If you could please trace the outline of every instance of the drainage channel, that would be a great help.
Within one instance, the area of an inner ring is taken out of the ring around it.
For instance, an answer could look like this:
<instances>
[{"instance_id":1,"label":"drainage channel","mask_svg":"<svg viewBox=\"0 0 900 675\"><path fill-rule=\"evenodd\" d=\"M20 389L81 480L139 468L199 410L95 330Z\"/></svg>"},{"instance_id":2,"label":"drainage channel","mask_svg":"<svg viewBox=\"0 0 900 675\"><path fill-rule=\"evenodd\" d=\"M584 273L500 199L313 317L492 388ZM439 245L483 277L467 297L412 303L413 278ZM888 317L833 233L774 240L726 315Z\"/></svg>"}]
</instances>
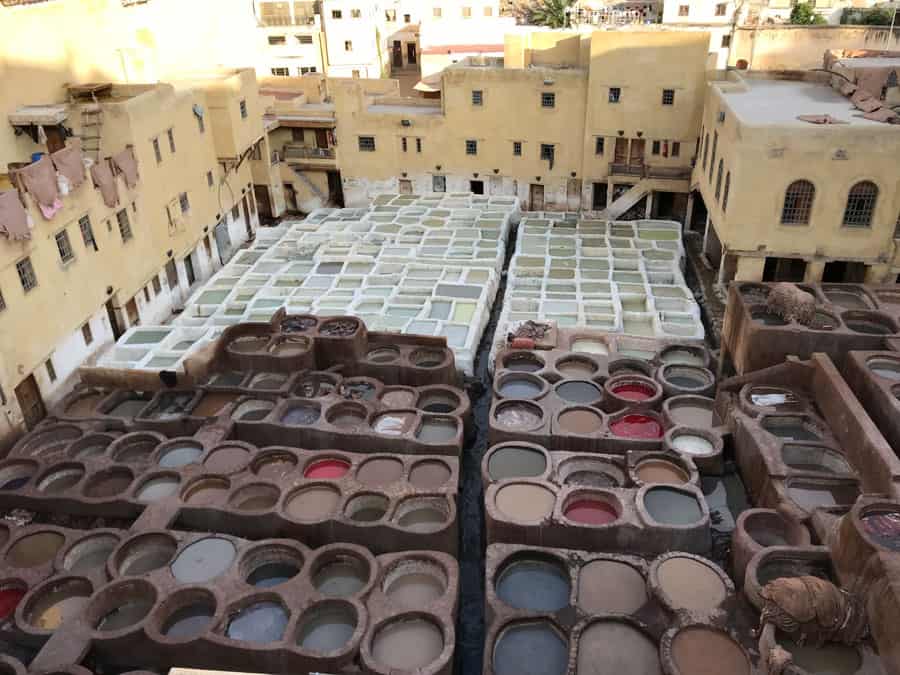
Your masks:
<instances>
[{"instance_id":1,"label":"drainage channel","mask_svg":"<svg viewBox=\"0 0 900 675\"><path fill-rule=\"evenodd\" d=\"M499 286L489 321L479 344L475 364L475 376L467 388L472 402L474 434L464 448L460 464L460 486L458 499L460 588L459 606L456 629L455 672L459 675L481 675L485 635L484 609L485 597L484 575L485 563L484 500L481 476L481 461L488 447L488 417L491 401L490 355L505 295L508 271L516 245L518 226L513 224L510 230Z\"/></svg>"}]
</instances>

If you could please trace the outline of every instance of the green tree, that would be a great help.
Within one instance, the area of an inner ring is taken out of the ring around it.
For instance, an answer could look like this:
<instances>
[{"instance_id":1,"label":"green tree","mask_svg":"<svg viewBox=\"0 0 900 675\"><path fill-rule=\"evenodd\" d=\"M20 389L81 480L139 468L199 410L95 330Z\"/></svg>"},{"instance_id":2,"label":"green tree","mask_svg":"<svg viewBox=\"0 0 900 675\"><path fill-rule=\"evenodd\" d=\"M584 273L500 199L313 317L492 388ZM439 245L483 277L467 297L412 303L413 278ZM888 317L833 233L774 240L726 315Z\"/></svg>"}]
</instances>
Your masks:
<instances>
[{"instance_id":1,"label":"green tree","mask_svg":"<svg viewBox=\"0 0 900 675\"><path fill-rule=\"evenodd\" d=\"M520 6L519 14L528 24L545 26L553 28L567 28L569 15L566 11L574 13L576 0L528 0Z\"/></svg>"},{"instance_id":2,"label":"green tree","mask_svg":"<svg viewBox=\"0 0 900 675\"><path fill-rule=\"evenodd\" d=\"M825 19L820 15L815 13L812 3L802 2L798 2L792 9L790 16L790 23L796 25L810 25L825 24Z\"/></svg>"}]
</instances>

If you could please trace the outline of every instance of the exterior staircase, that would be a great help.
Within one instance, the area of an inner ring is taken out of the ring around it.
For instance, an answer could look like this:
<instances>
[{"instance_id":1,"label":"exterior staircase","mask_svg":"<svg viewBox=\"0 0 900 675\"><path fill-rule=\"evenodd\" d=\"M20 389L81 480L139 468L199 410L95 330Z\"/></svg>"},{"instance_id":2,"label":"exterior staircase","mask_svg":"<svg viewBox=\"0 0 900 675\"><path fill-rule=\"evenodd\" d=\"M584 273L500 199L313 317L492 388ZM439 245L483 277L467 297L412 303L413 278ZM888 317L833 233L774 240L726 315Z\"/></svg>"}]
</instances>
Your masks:
<instances>
[{"instance_id":1,"label":"exterior staircase","mask_svg":"<svg viewBox=\"0 0 900 675\"><path fill-rule=\"evenodd\" d=\"M639 181L613 201L607 205L605 209L599 212L598 218L609 220L617 220L630 209L644 199L651 190L652 180L644 178Z\"/></svg>"}]
</instances>

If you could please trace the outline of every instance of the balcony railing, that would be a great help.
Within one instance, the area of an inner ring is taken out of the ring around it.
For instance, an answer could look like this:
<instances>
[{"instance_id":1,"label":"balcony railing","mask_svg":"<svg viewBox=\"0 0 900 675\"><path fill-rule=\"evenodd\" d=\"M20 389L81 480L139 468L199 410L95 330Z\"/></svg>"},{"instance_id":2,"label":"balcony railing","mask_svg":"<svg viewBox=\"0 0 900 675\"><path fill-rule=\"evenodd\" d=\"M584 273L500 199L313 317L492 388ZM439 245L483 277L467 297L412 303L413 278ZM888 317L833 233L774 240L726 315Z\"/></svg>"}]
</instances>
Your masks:
<instances>
[{"instance_id":1,"label":"balcony railing","mask_svg":"<svg viewBox=\"0 0 900 675\"><path fill-rule=\"evenodd\" d=\"M295 160L308 160L312 159L327 160L334 160L336 156L334 148L321 148L304 146L293 144L285 144L284 149L284 158L286 161Z\"/></svg>"},{"instance_id":2,"label":"balcony railing","mask_svg":"<svg viewBox=\"0 0 900 675\"><path fill-rule=\"evenodd\" d=\"M638 164L612 163L610 166L610 174L617 175L638 176L642 178L653 178L662 179L685 180L690 179L692 171L690 167L668 167Z\"/></svg>"}]
</instances>

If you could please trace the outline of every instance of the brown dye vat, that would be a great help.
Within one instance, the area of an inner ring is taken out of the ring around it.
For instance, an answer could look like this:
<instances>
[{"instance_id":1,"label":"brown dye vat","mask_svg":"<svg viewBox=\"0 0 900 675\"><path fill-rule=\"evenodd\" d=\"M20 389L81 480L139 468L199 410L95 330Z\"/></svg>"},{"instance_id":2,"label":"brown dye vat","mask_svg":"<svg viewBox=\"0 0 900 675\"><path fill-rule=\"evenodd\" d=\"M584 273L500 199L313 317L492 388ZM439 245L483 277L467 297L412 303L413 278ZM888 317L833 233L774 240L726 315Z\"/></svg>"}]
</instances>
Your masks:
<instances>
[{"instance_id":1,"label":"brown dye vat","mask_svg":"<svg viewBox=\"0 0 900 675\"><path fill-rule=\"evenodd\" d=\"M133 480L133 475L129 470L115 468L96 474L90 479L84 490L85 496L92 498L104 498L116 496L124 492L131 484Z\"/></svg>"},{"instance_id":2,"label":"brown dye vat","mask_svg":"<svg viewBox=\"0 0 900 675\"><path fill-rule=\"evenodd\" d=\"M399 605L412 608L421 608L429 605L442 596L446 590L446 577L442 569L429 561L412 559L401 563L390 572L383 585L383 592L390 600Z\"/></svg>"},{"instance_id":3,"label":"brown dye vat","mask_svg":"<svg viewBox=\"0 0 900 675\"><path fill-rule=\"evenodd\" d=\"M56 629L63 623L81 614L89 599L91 592L90 584L83 583L68 583L41 595L39 599L35 602L27 618L28 623L36 628L51 631Z\"/></svg>"},{"instance_id":4,"label":"brown dye vat","mask_svg":"<svg viewBox=\"0 0 900 675\"><path fill-rule=\"evenodd\" d=\"M675 424L693 428L710 428L714 426L714 415L712 407L707 407L697 404L686 403L672 405L669 410L670 417Z\"/></svg>"},{"instance_id":5,"label":"brown dye vat","mask_svg":"<svg viewBox=\"0 0 900 675\"><path fill-rule=\"evenodd\" d=\"M417 396L415 392L406 390L393 390L387 392L382 395L381 400L384 405L391 408L407 408L412 407L415 403Z\"/></svg>"},{"instance_id":6,"label":"brown dye vat","mask_svg":"<svg viewBox=\"0 0 900 675\"><path fill-rule=\"evenodd\" d=\"M661 459L649 459L639 463L635 469L636 474L639 479L645 483L662 483L667 484L680 485L688 483L690 479L689 474L681 467L671 462Z\"/></svg>"},{"instance_id":7,"label":"brown dye vat","mask_svg":"<svg viewBox=\"0 0 900 675\"><path fill-rule=\"evenodd\" d=\"M444 647L443 633L435 624L428 620L419 618L393 620L380 629L373 637L371 650L374 658L378 663L390 670L411 671L428 666L440 656Z\"/></svg>"},{"instance_id":8,"label":"brown dye vat","mask_svg":"<svg viewBox=\"0 0 900 675\"><path fill-rule=\"evenodd\" d=\"M555 501L555 495L549 490L539 485L531 484L510 484L499 489L496 494L496 504L499 510L510 519L522 522L537 522L550 517Z\"/></svg>"},{"instance_id":9,"label":"brown dye vat","mask_svg":"<svg viewBox=\"0 0 900 675\"><path fill-rule=\"evenodd\" d=\"M611 620L601 620L588 625L578 638L578 646L576 671L578 675L608 675L622 673L630 675L663 675L657 647L651 639L640 630L626 622ZM683 675L694 675L689 671L683 671ZM721 671L718 675L728 671Z\"/></svg>"},{"instance_id":10,"label":"brown dye vat","mask_svg":"<svg viewBox=\"0 0 900 675\"><path fill-rule=\"evenodd\" d=\"M597 370L597 366L591 362L586 360L574 357L566 357L556 362L556 370L566 378L573 379L588 378L592 377Z\"/></svg>"},{"instance_id":11,"label":"brown dye vat","mask_svg":"<svg viewBox=\"0 0 900 675\"><path fill-rule=\"evenodd\" d=\"M94 415L97 406L105 396L104 394L91 394L79 398L65 410L66 416L79 417L86 417Z\"/></svg>"},{"instance_id":12,"label":"brown dye vat","mask_svg":"<svg viewBox=\"0 0 900 675\"><path fill-rule=\"evenodd\" d=\"M245 448L237 446L230 446L217 449L210 453L204 462L204 468L211 473L227 474L235 473L244 469L250 457L250 452Z\"/></svg>"},{"instance_id":13,"label":"brown dye vat","mask_svg":"<svg viewBox=\"0 0 900 675\"><path fill-rule=\"evenodd\" d=\"M603 425L603 418L598 414L586 409L576 409L564 411L558 417L559 426L566 431L570 433L581 434L588 434L593 433L601 429Z\"/></svg>"},{"instance_id":14,"label":"brown dye vat","mask_svg":"<svg viewBox=\"0 0 900 675\"><path fill-rule=\"evenodd\" d=\"M190 414L194 416L203 417L209 417L218 415L226 406L234 402L239 396L239 394L218 393L207 393L201 398L199 402Z\"/></svg>"},{"instance_id":15,"label":"brown dye vat","mask_svg":"<svg viewBox=\"0 0 900 675\"><path fill-rule=\"evenodd\" d=\"M315 521L322 520L332 515L336 511L341 495L339 491L332 487L321 485L317 485L296 492L286 503L286 512L293 518L300 521Z\"/></svg>"},{"instance_id":16,"label":"brown dye vat","mask_svg":"<svg viewBox=\"0 0 900 675\"><path fill-rule=\"evenodd\" d=\"M259 477L277 480L282 478L295 469L297 464L296 460L292 455L286 454L273 454L261 460L256 467L255 472Z\"/></svg>"},{"instance_id":17,"label":"brown dye vat","mask_svg":"<svg viewBox=\"0 0 900 675\"><path fill-rule=\"evenodd\" d=\"M183 497L184 501L190 504L203 505L218 503L224 500L230 488L230 484L228 480L219 478L203 478L192 484L185 492Z\"/></svg>"},{"instance_id":18,"label":"brown dye vat","mask_svg":"<svg viewBox=\"0 0 900 675\"><path fill-rule=\"evenodd\" d=\"M55 494L67 491L76 485L85 474L85 470L83 466L77 465L64 465L50 473L40 480L38 484L38 490L43 493L48 494Z\"/></svg>"},{"instance_id":19,"label":"brown dye vat","mask_svg":"<svg viewBox=\"0 0 900 675\"><path fill-rule=\"evenodd\" d=\"M612 560L596 560L586 564L582 567L578 577L578 595L577 604L586 614L596 614L606 612L633 613L645 604L648 598L646 583L642 575L630 565Z\"/></svg>"},{"instance_id":20,"label":"brown dye vat","mask_svg":"<svg viewBox=\"0 0 900 675\"><path fill-rule=\"evenodd\" d=\"M6 560L11 566L19 568L29 568L41 566L53 560L56 554L65 542L65 538L57 532L40 532L22 538L13 545L6 554Z\"/></svg>"},{"instance_id":21,"label":"brown dye vat","mask_svg":"<svg viewBox=\"0 0 900 675\"><path fill-rule=\"evenodd\" d=\"M365 462L359 468L357 472L357 480L362 484L373 487L381 487L389 485L400 480L403 472L403 465L401 461L391 458L376 458Z\"/></svg>"},{"instance_id":22,"label":"brown dye vat","mask_svg":"<svg viewBox=\"0 0 900 675\"><path fill-rule=\"evenodd\" d=\"M714 629L702 627L689 627L678 632L672 642L672 658L681 675L721 675L725 672L729 675L750 675L750 665L747 657L737 643L726 634Z\"/></svg>"},{"instance_id":23,"label":"brown dye vat","mask_svg":"<svg viewBox=\"0 0 900 675\"><path fill-rule=\"evenodd\" d=\"M727 588L717 573L709 566L691 558L676 556L663 561L657 569L659 585L674 607L698 611L707 611L717 608L727 597Z\"/></svg>"},{"instance_id":24,"label":"brown dye vat","mask_svg":"<svg viewBox=\"0 0 900 675\"><path fill-rule=\"evenodd\" d=\"M427 460L416 463L412 468L409 477L409 482L415 487L419 489L434 489L442 486L448 481L451 476L451 472L448 466L442 462L434 460Z\"/></svg>"}]
</instances>

